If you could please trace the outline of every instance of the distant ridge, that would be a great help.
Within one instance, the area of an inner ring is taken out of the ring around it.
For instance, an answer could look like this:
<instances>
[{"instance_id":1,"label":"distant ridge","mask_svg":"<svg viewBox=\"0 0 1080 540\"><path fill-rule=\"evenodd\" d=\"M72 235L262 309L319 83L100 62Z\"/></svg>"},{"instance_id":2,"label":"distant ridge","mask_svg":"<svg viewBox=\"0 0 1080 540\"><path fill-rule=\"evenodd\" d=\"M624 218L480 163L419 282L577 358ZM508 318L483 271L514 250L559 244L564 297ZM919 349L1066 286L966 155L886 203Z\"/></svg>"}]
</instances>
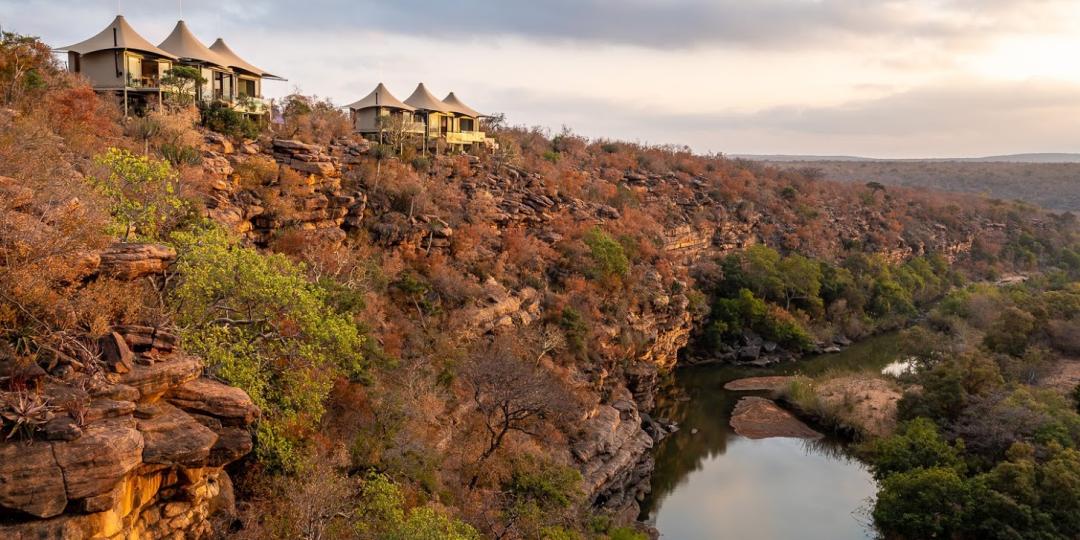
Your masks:
<instances>
[{"instance_id":1,"label":"distant ridge","mask_svg":"<svg viewBox=\"0 0 1080 540\"><path fill-rule=\"evenodd\" d=\"M1021 163L1080 163L1080 153L1025 153L1016 154L967 158L905 158L901 159L873 158L854 156L776 155L733 154L728 157L758 161L779 162L847 161L856 162L998 162Z\"/></svg>"}]
</instances>

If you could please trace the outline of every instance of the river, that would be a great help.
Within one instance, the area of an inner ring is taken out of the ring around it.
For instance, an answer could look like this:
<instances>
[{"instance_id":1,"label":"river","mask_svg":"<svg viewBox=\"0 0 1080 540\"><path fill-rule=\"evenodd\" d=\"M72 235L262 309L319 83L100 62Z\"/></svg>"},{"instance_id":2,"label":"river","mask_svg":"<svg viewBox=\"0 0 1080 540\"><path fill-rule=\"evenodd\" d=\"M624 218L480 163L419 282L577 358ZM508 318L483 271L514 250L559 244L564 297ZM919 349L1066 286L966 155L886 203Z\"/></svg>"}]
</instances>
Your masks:
<instances>
[{"instance_id":1,"label":"river","mask_svg":"<svg viewBox=\"0 0 1080 540\"><path fill-rule=\"evenodd\" d=\"M679 369L657 401L655 417L675 421L681 429L661 442L655 452L656 468L652 478L652 494L642 505L642 518L658 527L662 538L674 540L817 540L841 540L875 538L868 513L877 487L866 467L849 455L842 441L829 437L815 441L788 438L748 439L733 432L728 421L736 400L751 393L723 390L724 383L743 377L802 373L812 375L829 370L880 370L898 357L899 335L892 333L870 338L839 353L809 357L800 361L764 369L727 366L704 366Z\"/></svg>"}]
</instances>

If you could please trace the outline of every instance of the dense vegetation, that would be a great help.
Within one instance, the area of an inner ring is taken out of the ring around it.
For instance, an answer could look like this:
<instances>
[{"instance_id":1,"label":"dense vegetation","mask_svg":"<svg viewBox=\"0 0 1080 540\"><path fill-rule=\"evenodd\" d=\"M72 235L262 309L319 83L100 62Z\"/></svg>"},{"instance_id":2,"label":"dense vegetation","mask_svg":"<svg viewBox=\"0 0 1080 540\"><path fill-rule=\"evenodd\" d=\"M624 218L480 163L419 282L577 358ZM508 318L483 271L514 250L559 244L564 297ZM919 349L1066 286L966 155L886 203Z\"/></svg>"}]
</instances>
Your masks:
<instances>
[{"instance_id":1,"label":"dense vegetation","mask_svg":"<svg viewBox=\"0 0 1080 540\"><path fill-rule=\"evenodd\" d=\"M1080 330L1080 282L1075 281L1080 267L1073 266L1070 271L1049 275L1023 285L1000 288L981 284L953 292L936 308L927 323L909 330L906 339L919 369L907 381L913 385L898 405L902 425L897 434L864 445L881 489L873 514L877 525L891 538L1075 538L1080 532L1080 406L1075 388L1061 386L1062 357L1076 354Z\"/></svg>"},{"instance_id":2,"label":"dense vegetation","mask_svg":"<svg viewBox=\"0 0 1080 540\"><path fill-rule=\"evenodd\" d=\"M748 330L795 352L812 351L820 340L830 340L837 335L858 339L881 329L894 328L917 313L918 308L942 296L960 279L940 257L918 257L899 264L891 264L878 255L852 254L838 264L808 258L796 253L784 255L766 246L754 246L746 250L726 256L716 265L699 268L698 280L711 297L711 309L698 344L700 354L709 354L730 344L736 344Z\"/></svg>"}]
</instances>

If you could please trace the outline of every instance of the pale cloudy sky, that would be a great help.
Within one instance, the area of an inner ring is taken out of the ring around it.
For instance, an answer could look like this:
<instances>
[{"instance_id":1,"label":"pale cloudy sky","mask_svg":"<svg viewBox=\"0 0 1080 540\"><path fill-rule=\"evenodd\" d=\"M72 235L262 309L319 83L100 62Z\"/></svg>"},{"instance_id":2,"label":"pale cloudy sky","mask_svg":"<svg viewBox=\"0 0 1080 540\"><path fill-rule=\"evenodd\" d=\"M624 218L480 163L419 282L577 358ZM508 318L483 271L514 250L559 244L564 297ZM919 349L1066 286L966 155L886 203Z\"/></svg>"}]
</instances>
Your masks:
<instances>
[{"instance_id":1,"label":"pale cloudy sky","mask_svg":"<svg viewBox=\"0 0 1080 540\"><path fill-rule=\"evenodd\" d=\"M289 78L287 83L266 83L264 93L273 98L298 89L346 104L365 95L381 80L403 100L420 80L440 96L451 90L473 107L486 112L505 112L512 123L572 129L587 136L690 145L700 152L834 154L900 157L970 156L1026 152L1080 152L1080 0L265 0L186 0L182 16L207 45L220 35L248 61ZM59 47L98 33L117 12L117 0L0 0L0 24L7 30L36 35ZM163 39L181 14L178 0L121 0L120 7L132 25L153 43Z\"/></svg>"}]
</instances>

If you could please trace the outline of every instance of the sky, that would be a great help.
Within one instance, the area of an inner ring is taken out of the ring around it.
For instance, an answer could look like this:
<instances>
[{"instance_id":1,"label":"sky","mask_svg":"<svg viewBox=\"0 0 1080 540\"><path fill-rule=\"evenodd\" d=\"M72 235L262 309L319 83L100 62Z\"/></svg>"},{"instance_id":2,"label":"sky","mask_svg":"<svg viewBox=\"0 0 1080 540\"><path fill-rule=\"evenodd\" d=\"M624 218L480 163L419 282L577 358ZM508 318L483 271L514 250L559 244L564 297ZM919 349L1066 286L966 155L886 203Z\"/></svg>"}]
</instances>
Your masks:
<instances>
[{"instance_id":1,"label":"sky","mask_svg":"<svg viewBox=\"0 0 1080 540\"><path fill-rule=\"evenodd\" d=\"M119 8L138 32L155 44L164 39L180 16L206 45L221 36L246 60L289 80L263 84L266 97L278 97L297 90L345 105L364 96L381 81L402 100L422 81L440 98L451 90L467 104L486 113L506 113L508 122L560 131L564 126L588 137L688 146L701 153L855 155L875 157L963 157L1035 152L1080 152L1080 0L245 0L119 0L0 0L0 25L6 30L35 35L58 48L87 38L105 28Z\"/></svg>"}]
</instances>

